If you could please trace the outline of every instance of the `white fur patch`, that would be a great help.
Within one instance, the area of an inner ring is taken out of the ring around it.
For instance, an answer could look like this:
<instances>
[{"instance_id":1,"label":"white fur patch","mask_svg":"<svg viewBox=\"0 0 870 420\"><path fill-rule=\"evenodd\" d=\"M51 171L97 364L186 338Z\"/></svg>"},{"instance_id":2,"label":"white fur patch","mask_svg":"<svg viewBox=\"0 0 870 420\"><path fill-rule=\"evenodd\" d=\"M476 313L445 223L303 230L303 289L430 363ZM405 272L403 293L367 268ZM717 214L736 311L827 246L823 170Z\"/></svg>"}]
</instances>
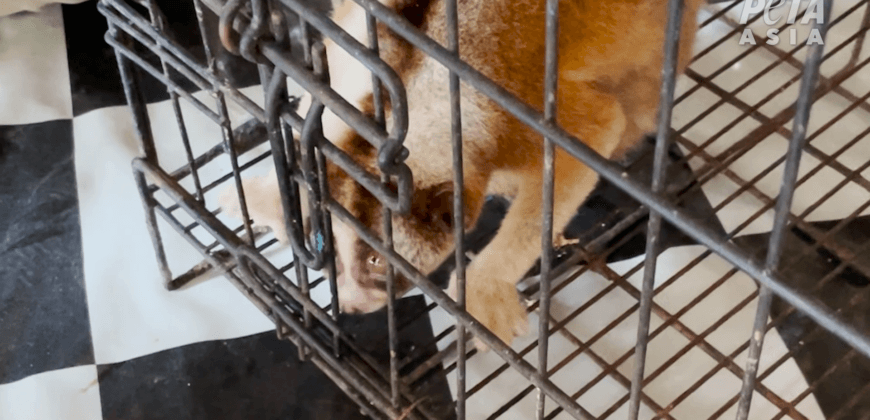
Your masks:
<instances>
[{"instance_id":1,"label":"white fur patch","mask_svg":"<svg viewBox=\"0 0 870 420\"><path fill-rule=\"evenodd\" d=\"M326 50L332 89L353 105L358 107L362 100L372 93L372 76L370 70L330 39L325 39L324 44ZM335 10L334 18L339 26L363 45L368 45L367 28L365 11L351 0L346 0L343 4ZM346 138L350 127L330 110L326 109L323 113L322 119L324 134L326 138L334 142L339 142ZM306 94L300 101L298 113L304 117L311 105L312 98L310 94Z\"/></svg>"}]
</instances>

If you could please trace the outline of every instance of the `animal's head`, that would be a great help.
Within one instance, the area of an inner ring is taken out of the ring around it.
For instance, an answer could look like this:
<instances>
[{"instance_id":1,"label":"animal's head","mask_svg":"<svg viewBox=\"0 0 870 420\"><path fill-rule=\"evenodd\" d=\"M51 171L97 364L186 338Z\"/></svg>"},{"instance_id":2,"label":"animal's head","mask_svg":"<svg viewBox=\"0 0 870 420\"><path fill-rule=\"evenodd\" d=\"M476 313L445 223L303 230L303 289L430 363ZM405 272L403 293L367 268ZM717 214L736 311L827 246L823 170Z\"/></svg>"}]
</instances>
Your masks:
<instances>
[{"instance_id":1,"label":"animal's head","mask_svg":"<svg viewBox=\"0 0 870 420\"><path fill-rule=\"evenodd\" d=\"M434 270L453 249L453 207L454 191L452 181L431 185L418 185L413 192L411 210L405 214L392 213L392 232L394 250L425 275ZM333 215L333 236L336 253L336 265L339 272L338 281L339 299L343 312L372 312L384 306L387 300L386 284L387 260L364 241L356 231L337 217ZM328 169L330 195L378 238L384 239L384 206L365 188L360 185L336 165L329 164ZM377 173L375 169L377 151L363 139L356 137L345 148L350 155L372 173ZM398 270L394 270L396 290L398 296L408 291L412 285ZM471 218L466 216L466 228Z\"/></svg>"}]
</instances>

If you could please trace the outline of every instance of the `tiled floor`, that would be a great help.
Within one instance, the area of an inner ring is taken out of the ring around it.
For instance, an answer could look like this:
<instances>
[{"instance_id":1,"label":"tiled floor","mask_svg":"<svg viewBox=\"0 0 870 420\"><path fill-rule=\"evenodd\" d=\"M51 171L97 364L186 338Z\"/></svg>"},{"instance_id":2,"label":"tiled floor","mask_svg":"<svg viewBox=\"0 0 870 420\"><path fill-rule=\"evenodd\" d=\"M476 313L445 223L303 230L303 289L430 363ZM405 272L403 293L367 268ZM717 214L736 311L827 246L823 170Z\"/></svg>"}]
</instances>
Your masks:
<instances>
[{"instance_id":1,"label":"tiled floor","mask_svg":"<svg viewBox=\"0 0 870 420\"><path fill-rule=\"evenodd\" d=\"M186 419L247 418L346 419L362 418L358 408L311 363L298 362L296 347L275 337L274 326L228 282L219 280L203 283L193 291L169 293L162 287L130 166L131 159L138 153L129 110L125 106L114 55L102 40L107 26L92 0L78 6L48 6L39 13L0 17L0 238L0 347L0 420ZM194 261L194 250L176 239L167 250L175 261ZM152 110L160 119L167 115L166 93L150 87ZM173 126L158 121L154 131L161 136ZM202 125L187 108L191 124Z\"/></svg>"},{"instance_id":2,"label":"tiled floor","mask_svg":"<svg viewBox=\"0 0 870 420\"><path fill-rule=\"evenodd\" d=\"M0 419L79 419L356 418L358 411L309 364L296 363L294 346L275 340L272 323L225 279L216 279L170 293L163 288L129 162L138 154L131 117L122 97L114 57L99 43L105 30L90 4L48 8L37 14L0 18L0 200L0 230L7 239L0 247ZM660 257L652 329L659 332L650 342L641 419L651 419L659 408L668 407L667 419L733 419L748 335L757 302L755 282L700 246L675 241ZM679 83L673 125L683 154L695 153L688 163L700 179L706 166L791 105L796 95L798 70L790 63L777 63L777 51L790 51L786 41L770 48L741 46L737 32L704 53L732 28L721 19L702 28L695 51L703 54ZM550 340L550 368L565 364L552 374L552 381L570 394L587 387L577 401L596 417L626 419L627 379L632 376L637 296L641 280L642 246L608 265L609 276L586 271L555 294L550 317L565 327ZM864 68L840 83L855 97L834 91L817 100L809 127L811 146L804 154L793 213L814 222L868 214L867 162L870 158L870 139L854 137L868 129L868 105L851 105L870 90L870 74ZM814 394L804 392L827 371L817 360L835 363L844 353L827 334L805 346L794 330L813 327L799 320L768 332L761 361L761 392L754 396L750 419L772 419L792 400L797 409L784 415L799 419L834 419L842 406L848 409L839 419L862 419L870 413L870 395L855 390L870 373L867 360L855 357L849 367L819 381ZM783 165L768 167L784 153L791 125L787 116L781 128L770 133L702 185L701 207L746 249L763 249L773 219L770 209L752 222L747 221L777 195ZM508 370L468 396L468 419L485 419L509 402L499 419L532 419L538 394L521 375ZM149 111L163 166L174 169L186 163L171 103L160 90L149 86ZM865 3L837 1L827 51L847 40L851 42L823 64L823 77L833 77L850 60L854 34L868 10ZM217 126L182 100L183 113L195 155L221 141ZM171 269L177 274L202 260L183 238L161 224ZM496 354L475 354L468 362L467 382L470 390L505 364ZM410 340L422 344L454 323L438 308L430 314L432 330L420 325ZM843 295L870 298L858 281L818 295L829 305L840 305ZM229 161L223 156L200 172L205 185L230 170ZM530 364L538 363L533 334L513 344ZM239 78L251 100L262 105L262 90L248 73ZM291 261L289 252L273 247L265 254L277 268ZM315 300L325 306L330 301L326 282L313 290ZM235 126L249 118L242 109L231 104L229 114ZM866 311L846 310L858 327L867 327ZM262 146L241 157L244 163L266 150ZM848 114L828 129L824 124L843 111ZM858 56L859 66L870 54L870 46L865 45ZM748 55L719 73L719 68L749 50ZM201 92L194 95L210 107L213 98ZM443 350L454 338L449 333L437 345ZM742 86L770 64L767 75ZM449 372L447 382L455 394L455 371ZM850 229L865 234L867 224L855 223ZM268 171L267 159L249 173ZM862 177L846 182L848 173L857 169ZM367 328L384 330L371 316ZM817 200L831 190L834 194L816 206ZM803 60L806 49L799 49L793 58ZM206 196L211 209L217 189ZM773 317L786 311L778 301ZM739 6L726 15L737 21ZM611 279L626 275L628 281L616 284ZM703 20L723 6L711 6ZM754 186L731 198L746 183ZM178 31L196 31L180 22ZM722 91L735 96L724 102Z\"/></svg>"}]
</instances>

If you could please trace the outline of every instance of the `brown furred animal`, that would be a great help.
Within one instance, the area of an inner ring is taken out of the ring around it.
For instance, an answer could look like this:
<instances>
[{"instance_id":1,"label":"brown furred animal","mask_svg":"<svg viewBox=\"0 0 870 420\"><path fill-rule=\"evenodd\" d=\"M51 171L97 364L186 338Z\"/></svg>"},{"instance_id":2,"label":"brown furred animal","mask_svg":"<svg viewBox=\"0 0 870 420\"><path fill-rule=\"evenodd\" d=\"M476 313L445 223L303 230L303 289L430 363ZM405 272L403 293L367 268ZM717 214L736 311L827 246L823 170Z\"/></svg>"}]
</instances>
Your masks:
<instances>
[{"instance_id":1,"label":"brown furred animal","mask_svg":"<svg viewBox=\"0 0 870 420\"><path fill-rule=\"evenodd\" d=\"M655 131L667 9L667 0L561 0L560 12L557 123L605 157L616 158L649 132ZM476 220L491 184L511 192L513 202L495 238L467 267L467 310L506 343L527 330L526 312L517 295L515 284L540 255L543 138L466 84L461 85L461 99L464 160L466 229ZM395 250L425 274L433 270L453 249L452 205L453 177L451 162L448 71L381 25L379 29L381 57L398 72L407 89L410 128L404 145L411 151L407 163L414 174L415 192L410 214L393 216ZM461 58L528 104L541 111L544 102L545 0L459 0L459 33ZM334 233L338 262L343 269L338 283L342 310L368 312L385 305L384 262L354 231L335 220ZM560 233L599 179L596 173L557 147L555 159L554 233ZM331 42L326 42L333 89L364 111L371 111L371 73ZM338 169L330 166L329 183L333 196L375 233L381 234L382 208L375 198ZM284 229L275 176L245 180L245 190L253 220L281 233ZM382 0L438 42L446 45L446 24L442 0ZM324 135L376 174L376 151L328 110L323 117ZM351 35L366 44L365 11L350 0L337 7L333 18ZM702 0L686 0L679 63L681 71L689 62L696 24L696 14ZM239 214L230 194L221 201L231 213ZM300 116L308 105L304 99Z\"/></svg>"}]
</instances>

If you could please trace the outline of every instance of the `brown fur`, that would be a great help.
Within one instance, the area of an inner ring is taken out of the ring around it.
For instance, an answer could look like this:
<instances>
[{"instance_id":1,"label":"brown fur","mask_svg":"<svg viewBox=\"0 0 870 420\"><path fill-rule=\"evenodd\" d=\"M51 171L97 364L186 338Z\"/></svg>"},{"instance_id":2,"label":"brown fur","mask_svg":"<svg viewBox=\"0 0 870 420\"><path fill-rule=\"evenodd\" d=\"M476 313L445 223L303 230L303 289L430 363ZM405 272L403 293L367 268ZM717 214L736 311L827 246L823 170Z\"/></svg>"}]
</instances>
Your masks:
<instances>
[{"instance_id":1,"label":"brown fur","mask_svg":"<svg viewBox=\"0 0 870 420\"><path fill-rule=\"evenodd\" d=\"M665 0L564 0L560 2L558 124L605 157L617 157L655 128L667 6ZM515 289L515 283L540 254L543 142L539 135L464 83L461 97L467 226L477 218L485 196L493 188L509 193L514 200L498 234L467 268L467 307L470 313L507 343L526 330L526 316ZM410 129L404 145L412 152L407 162L415 175L414 205L410 214L393 216L395 249L425 274L435 268L452 251L451 203L452 181L447 70L380 26L382 57L402 76L409 100ZM537 110L544 106L544 0L459 0L459 33L461 58ZM339 259L344 269L339 296L344 310L372 311L382 306L386 296L382 288L383 264L351 229L336 227L335 238ZM554 230L559 233L597 182L597 174L558 148L555 161ZM336 199L372 230L381 234L381 207L373 197L344 174L332 168L329 182ZM406 16L436 41L446 44L443 1L398 0L384 2ZM374 150L335 118L324 117L324 127L335 143L374 171ZM699 0L688 0L684 15L680 70L689 62ZM348 1L335 11L338 23L363 41L360 8ZM345 80L333 85L336 90L357 88ZM369 106L370 94L354 98L360 106ZM356 80L366 83L370 76L367 72ZM327 50L335 52L335 46L327 42Z\"/></svg>"}]
</instances>

